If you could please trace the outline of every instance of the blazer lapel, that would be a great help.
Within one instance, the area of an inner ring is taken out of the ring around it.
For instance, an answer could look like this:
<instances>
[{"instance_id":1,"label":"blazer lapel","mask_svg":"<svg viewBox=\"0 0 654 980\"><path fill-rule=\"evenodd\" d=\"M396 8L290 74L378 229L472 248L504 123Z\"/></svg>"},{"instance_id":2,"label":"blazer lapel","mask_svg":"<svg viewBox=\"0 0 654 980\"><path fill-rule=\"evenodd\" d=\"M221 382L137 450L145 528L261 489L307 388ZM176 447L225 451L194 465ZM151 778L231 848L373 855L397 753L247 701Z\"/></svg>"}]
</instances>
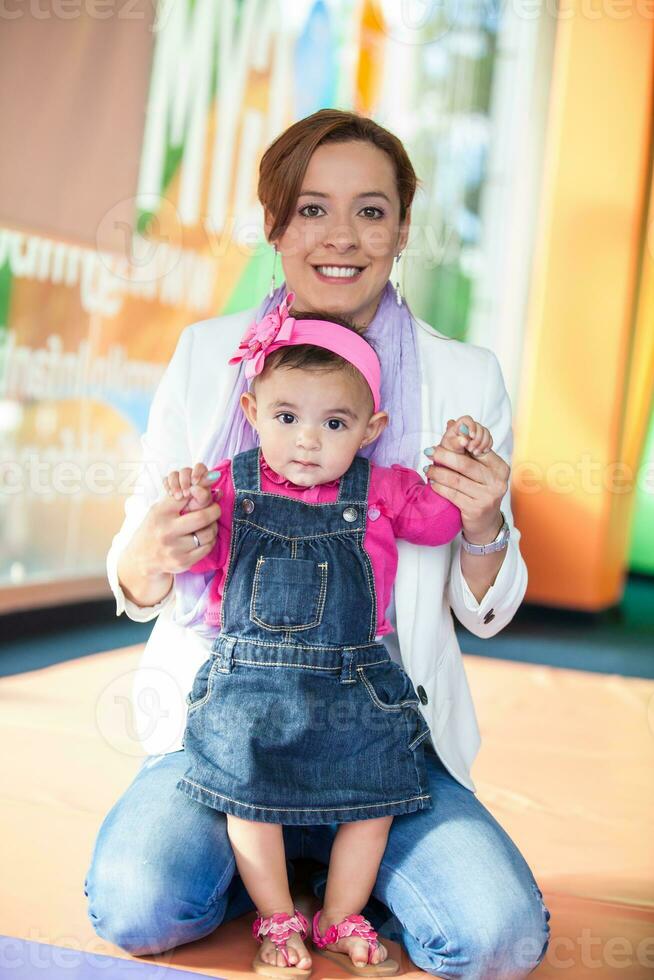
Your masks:
<instances>
[{"instance_id":1,"label":"blazer lapel","mask_svg":"<svg viewBox=\"0 0 654 980\"><path fill-rule=\"evenodd\" d=\"M411 666L410 662L414 651L413 636L413 629L420 610L428 600L419 594L420 582L420 560L423 547L402 539L396 541L398 552L398 566L395 587L396 623L399 643L404 663L407 669ZM418 326L416 330L420 373L421 373L421 413L420 438L432 431L432 418L429 389L424 379L424 359L423 345L430 340Z\"/></svg>"},{"instance_id":2,"label":"blazer lapel","mask_svg":"<svg viewBox=\"0 0 654 980\"><path fill-rule=\"evenodd\" d=\"M394 589L395 595L396 623L398 639L404 665L408 670L413 644L413 627L419 605L418 586L419 546L405 540L398 539L396 543L398 552L398 563L396 579Z\"/></svg>"}]
</instances>

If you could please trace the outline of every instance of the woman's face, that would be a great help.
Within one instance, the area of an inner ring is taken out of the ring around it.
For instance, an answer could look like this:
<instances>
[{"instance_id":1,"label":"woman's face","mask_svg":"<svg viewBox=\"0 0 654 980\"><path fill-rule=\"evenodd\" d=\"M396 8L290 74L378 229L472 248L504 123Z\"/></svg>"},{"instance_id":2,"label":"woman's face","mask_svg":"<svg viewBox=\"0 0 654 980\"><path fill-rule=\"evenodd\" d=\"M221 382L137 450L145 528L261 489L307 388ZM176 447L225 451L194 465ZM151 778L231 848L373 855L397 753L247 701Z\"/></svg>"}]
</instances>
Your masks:
<instances>
[{"instance_id":1,"label":"woman's face","mask_svg":"<svg viewBox=\"0 0 654 980\"><path fill-rule=\"evenodd\" d=\"M403 225L399 226L400 204L391 157L370 142L346 142L319 145L310 160L290 224L276 243L281 259L288 291L296 294L294 308L310 311L315 310L348 316L363 329L368 326L376 311L382 291L389 278L395 257L405 246L409 229L409 212ZM267 215L266 232L273 226Z\"/></svg>"}]
</instances>

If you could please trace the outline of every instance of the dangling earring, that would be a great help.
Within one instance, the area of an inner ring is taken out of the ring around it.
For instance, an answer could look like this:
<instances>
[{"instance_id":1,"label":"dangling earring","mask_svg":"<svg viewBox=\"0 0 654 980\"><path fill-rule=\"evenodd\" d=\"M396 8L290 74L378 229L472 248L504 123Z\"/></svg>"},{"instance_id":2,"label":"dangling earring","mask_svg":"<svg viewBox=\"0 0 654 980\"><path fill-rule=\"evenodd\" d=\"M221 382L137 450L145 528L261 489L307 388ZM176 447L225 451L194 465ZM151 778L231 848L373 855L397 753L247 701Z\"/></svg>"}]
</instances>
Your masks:
<instances>
[{"instance_id":1,"label":"dangling earring","mask_svg":"<svg viewBox=\"0 0 654 980\"><path fill-rule=\"evenodd\" d=\"M276 287L275 273L276 271L277 256L278 254L276 246L274 246L274 257L272 275L269 296L271 298L273 297Z\"/></svg>"},{"instance_id":2,"label":"dangling earring","mask_svg":"<svg viewBox=\"0 0 654 980\"><path fill-rule=\"evenodd\" d=\"M399 279L399 261L401 257L402 253L401 251L396 257L396 281L395 288L397 306L401 306L403 299L400 286Z\"/></svg>"}]
</instances>

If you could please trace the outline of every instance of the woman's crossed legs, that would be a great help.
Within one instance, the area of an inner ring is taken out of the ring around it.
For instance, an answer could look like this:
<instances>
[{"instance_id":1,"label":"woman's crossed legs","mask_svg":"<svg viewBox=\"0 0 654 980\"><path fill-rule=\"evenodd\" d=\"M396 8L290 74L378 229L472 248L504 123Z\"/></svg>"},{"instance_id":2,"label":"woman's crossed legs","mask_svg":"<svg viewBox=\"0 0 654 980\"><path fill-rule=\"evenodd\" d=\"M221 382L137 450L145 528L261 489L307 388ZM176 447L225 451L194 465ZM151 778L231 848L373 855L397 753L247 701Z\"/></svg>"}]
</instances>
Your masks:
<instances>
[{"instance_id":1,"label":"woman's crossed legs","mask_svg":"<svg viewBox=\"0 0 654 980\"><path fill-rule=\"evenodd\" d=\"M473 793L463 787L445 770L437 756L429 750L426 754L433 808L394 818L370 902L362 911L382 937L401 942L417 967L434 976L472 980L516 980L527 976L544 956L549 935L549 914L529 867L511 839ZM228 834L226 815L193 801L175 787L186 766L183 750L149 758L105 818L97 837L85 883L89 916L97 934L134 955L158 953L209 935L218 925L255 909L238 873ZM284 826L283 835L291 885L294 858L312 858L328 865L338 824L303 827ZM322 901L328 871L314 875L314 891Z\"/></svg>"}]
</instances>

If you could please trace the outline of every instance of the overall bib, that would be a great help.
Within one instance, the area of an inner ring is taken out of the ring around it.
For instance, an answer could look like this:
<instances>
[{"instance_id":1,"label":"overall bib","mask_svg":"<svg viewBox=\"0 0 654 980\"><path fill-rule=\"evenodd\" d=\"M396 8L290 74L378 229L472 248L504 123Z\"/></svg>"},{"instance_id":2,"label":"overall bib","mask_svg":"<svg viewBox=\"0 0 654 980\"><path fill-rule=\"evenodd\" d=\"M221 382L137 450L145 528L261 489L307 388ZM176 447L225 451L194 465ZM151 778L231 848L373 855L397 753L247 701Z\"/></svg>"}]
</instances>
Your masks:
<instances>
[{"instance_id":1,"label":"overall bib","mask_svg":"<svg viewBox=\"0 0 654 980\"><path fill-rule=\"evenodd\" d=\"M221 629L189 692L184 747L190 765L176 786L198 802L245 819L292 825L324 824L403 814L432 807L422 745L430 733L411 679L390 657L383 643L376 640L377 600L371 561L363 547L370 476L369 460L357 456L340 480L338 498L334 503L310 503L261 490L259 447L234 456L232 470L235 495L229 561L222 602Z\"/></svg>"}]
</instances>

